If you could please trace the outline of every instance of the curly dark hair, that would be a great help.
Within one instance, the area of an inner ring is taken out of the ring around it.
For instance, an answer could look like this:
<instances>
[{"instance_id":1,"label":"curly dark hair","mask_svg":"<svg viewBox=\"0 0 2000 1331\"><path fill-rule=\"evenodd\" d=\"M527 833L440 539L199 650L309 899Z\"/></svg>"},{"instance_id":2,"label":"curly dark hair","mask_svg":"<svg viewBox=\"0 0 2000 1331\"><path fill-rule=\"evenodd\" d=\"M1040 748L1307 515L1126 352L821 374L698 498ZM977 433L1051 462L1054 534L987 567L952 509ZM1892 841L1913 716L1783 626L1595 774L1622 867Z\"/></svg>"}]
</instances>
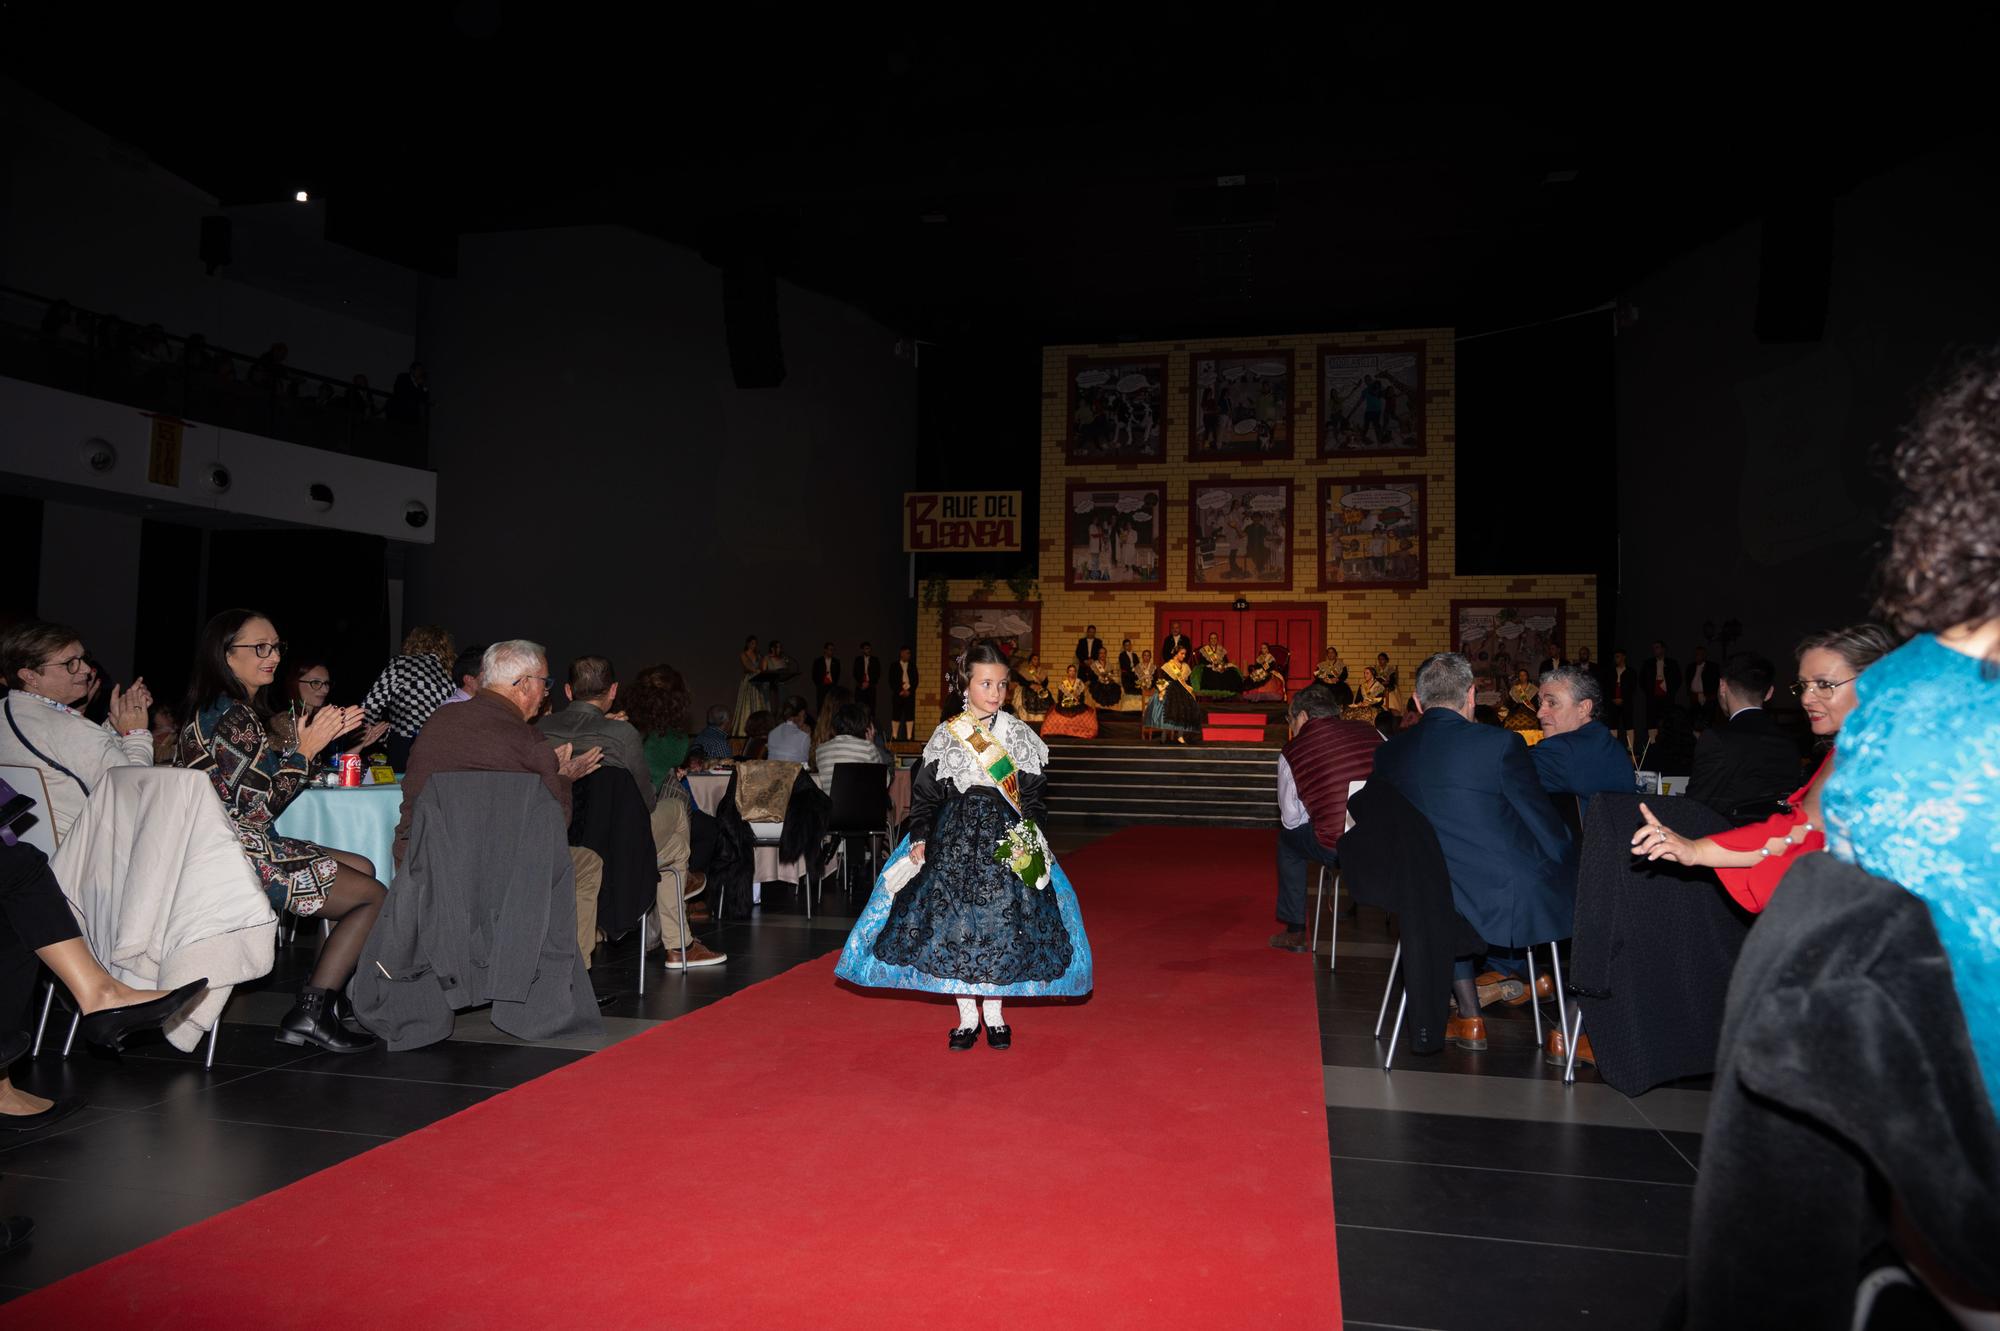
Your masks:
<instances>
[{"instance_id":1,"label":"curly dark hair","mask_svg":"<svg viewBox=\"0 0 2000 1331\"><path fill-rule=\"evenodd\" d=\"M1902 633L1938 632L1963 624L1982 624L2000 615L2000 346L1962 360L1948 379L1927 397L1893 451L1892 466L1902 491L1895 505L1875 603L1878 613ZM2000 667L2000 660L1989 657L1989 667Z\"/></svg>"},{"instance_id":2,"label":"curly dark hair","mask_svg":"<svg viewBox=\"0 0 2000 1331\"><path fill-rule=\"evenodd\" d=\"M645 736L689 732L691 701L689 689L682 674L669 664L661 663L644 668L620 700L632 723Z\"/></svg>"}]
</instances>

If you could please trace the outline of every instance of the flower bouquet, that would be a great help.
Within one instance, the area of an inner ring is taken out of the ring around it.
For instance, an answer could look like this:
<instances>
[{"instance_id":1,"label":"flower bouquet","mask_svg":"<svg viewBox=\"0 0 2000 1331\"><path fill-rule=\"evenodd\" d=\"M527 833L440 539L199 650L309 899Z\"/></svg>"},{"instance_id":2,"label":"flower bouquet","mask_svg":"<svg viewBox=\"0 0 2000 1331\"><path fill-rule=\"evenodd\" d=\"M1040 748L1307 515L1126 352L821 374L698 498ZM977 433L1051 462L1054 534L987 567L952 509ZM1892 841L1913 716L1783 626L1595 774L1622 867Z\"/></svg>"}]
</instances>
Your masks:
<instances>
[{"instance_id":1,"label":"flower bouquet","mask_svg":"<svg viewBox=\"0 0 2000 1331\"><path fill-rule=\"evenodd\" d=\"M993 858L995 862L1007 866L1026 885L1037 890L1046 888L1050 880L1049 866L1053 858L1042 831L1034 821L1022 818L996 844Z\"/></svg>"}]
</instances>

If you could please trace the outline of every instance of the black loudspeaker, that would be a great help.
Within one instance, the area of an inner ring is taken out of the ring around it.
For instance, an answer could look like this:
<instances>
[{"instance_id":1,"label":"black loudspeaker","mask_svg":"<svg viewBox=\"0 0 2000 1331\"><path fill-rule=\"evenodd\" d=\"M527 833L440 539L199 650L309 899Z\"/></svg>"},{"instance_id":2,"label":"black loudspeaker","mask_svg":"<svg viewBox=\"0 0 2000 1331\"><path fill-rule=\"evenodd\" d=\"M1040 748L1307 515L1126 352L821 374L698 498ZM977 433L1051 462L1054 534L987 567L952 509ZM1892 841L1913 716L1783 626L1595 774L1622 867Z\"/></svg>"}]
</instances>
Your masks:
<instances>
[{"instance_id":1,"label":"black loudspeaker","mask_svg":"<svg viewBox=\"0 0 2000 1331\"><path fill-rule=\"evenodd\" d=\"M783 383L786 373L781 343L775 275L768 263L755 256L734 257L723 265L725 331L734 382L739 389L778 387Z\"/></svg>"},{"instance_id":2,"label":"black loudspeaker","mask_svg":"<svg viewBox=\"0 0 2000 1331\"><path fill-rule=\"evenodd\" d=\"M224 216L208 216L201 220L199 253L209 275L213 275L218 267L231 263L233 229L231 220Z\"/></svg>"},{"instance_id":3,"label":"black loudspeaker","mask_svg":"<svg viewBox=\"0 0 2000 1331\"><path fill-rule=\"evenodd\" d=\"M1763 221L1755 333L1764 343L1810 343L1822 340L1828 306L1833 247L1833 206L1831 197L1821 196L1774 205Z\"/></svg>"}]
</instances>

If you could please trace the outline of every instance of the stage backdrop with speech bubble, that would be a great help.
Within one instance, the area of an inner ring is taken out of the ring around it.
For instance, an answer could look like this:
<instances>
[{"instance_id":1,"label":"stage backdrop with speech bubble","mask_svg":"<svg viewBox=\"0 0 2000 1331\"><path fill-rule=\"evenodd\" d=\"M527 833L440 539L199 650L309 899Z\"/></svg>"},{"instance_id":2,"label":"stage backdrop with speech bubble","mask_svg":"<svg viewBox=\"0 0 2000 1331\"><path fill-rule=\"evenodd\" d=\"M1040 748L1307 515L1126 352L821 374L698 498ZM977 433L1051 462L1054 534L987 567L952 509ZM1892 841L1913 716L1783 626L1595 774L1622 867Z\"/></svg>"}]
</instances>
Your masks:
<instances>
[{"instance_id":1,"label":"stage backdrop with speech bubble","mask_svg":"<svg viewBox=\"0 0 2000 1331\"><path fill-rule=\"evenodd\" d=\"M1426 480L1416 476L1384 476L1320 481L1321 562L1320 583L1321 590L1422 589L1428 584Z\"/></svg>"},{"instance_id":2,"label":"stage backdrop with speech bubble","mask_svg":"<svg viewBox=\"0 0 2000 1331\"><path fill-rule=\"evenodd\" d=\"M1187 589L1291 589L1292 584L1293 483L1288 479L1255 484L1190 482L1189 488Z\"/></svg>"},{"instance_id":3,"label":"stage backdrop with speech bubble","mask_svg":"<svg viewBox=\"0 0 2000 1331\"><path fill-rule=\"evenodd\" d=\"M1165 357L1123 359L1071 357L1068 368L1068 404L1067 457L1077 463L1110 463L1164 460L1165 447L1167 362Z\"/></svg>"},{"instance_id":4,"label":"stage backdrop with speech bubble","mask_svg":"<svg viewBox=\"0 0 2000 1331\"><path fill-rule=\"evenodd\" d=\"M1214 351L1189 354L1190 431L1189 458L1194 459L1290 460L1293 455L1293 358L1290 350L1268 349L1252 351Z\"/></svg>"}]
</instances>

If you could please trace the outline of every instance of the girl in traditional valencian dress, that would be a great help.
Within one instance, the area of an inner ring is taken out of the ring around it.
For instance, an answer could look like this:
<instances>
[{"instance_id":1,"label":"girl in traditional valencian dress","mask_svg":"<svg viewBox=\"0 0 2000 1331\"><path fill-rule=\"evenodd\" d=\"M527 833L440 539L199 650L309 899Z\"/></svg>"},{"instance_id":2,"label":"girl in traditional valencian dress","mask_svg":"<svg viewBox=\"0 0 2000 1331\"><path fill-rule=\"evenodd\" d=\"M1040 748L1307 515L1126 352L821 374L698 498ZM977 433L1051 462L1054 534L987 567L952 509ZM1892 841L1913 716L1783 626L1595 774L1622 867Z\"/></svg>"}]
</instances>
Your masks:
<instances>
[{"instance_id":1,"label":"girl in traditional valencian dress","mask_svg":"<svg viewBox=\"0 0 2000 1331\"><path fill-rule=\"evenodd\" d=\"M965 711L935 729L913 775L908 838L887 865L844 947L836 976L865 986L922 990L953 996L959 1017L947 1043L950 1050L971 1050L984 1021L989 1046L997 1050L1012 1046L1002 1004L1006 997L1078 996L1092 989L1092 958L1073 890L1042 835L1047 748L1027 725L1003 711L1010 675L1005 657L990 641L974 643L965 656Z\"/></svg>"},{"instance_id":2,"label":"girl in traditional valencian dress","mask_svg":"<svg viewBox=\"0 0 2000 1331\"><path fill-rule=\"evenodd\" d=\"M1155 676L1155 695L1145 714L1145 728L1163 740L1170 737L1184 745L1187 736L1200 728L1202 717L1200 706L1189 687L1192 672L1185 647L1178 647L1170 659L1161 665Z\"/></svg>"}]
</instances>

